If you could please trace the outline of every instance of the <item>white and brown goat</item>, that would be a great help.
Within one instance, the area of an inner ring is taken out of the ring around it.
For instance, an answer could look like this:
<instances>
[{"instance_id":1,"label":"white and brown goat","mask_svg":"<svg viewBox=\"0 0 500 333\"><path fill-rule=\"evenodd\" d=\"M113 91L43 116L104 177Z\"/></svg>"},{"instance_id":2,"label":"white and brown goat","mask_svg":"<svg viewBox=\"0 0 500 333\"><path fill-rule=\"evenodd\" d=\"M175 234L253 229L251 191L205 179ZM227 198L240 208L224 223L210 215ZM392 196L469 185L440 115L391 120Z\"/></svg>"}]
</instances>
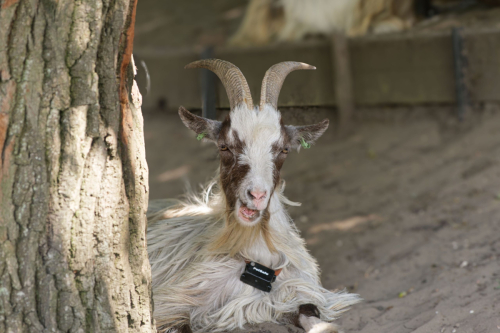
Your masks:
<instances>
[{"instance_id":1,"label":"white and brown goat","mask_svg":"<svg viewBox=\"0 0 500 333\"><path fill-rule=\"evenodd\" d=\"M375 34L400 31L410 28L416 21L415 0L251 0L238 30L228 42L233 46L246 46L265 45L274 42L296 42L309 35L323 35L328 36L336 32L344 33L350 36L360 36L371 33Z\"/></svg>"},{"instance_id":2,"label":"white and brown goat","mask_svg":"<svg viewBox=\"0 0 500 333\"><path fill-rule=\"evenodd\" d=\"M278 95L285 78L292 70L316 68L303 63L285 62L272 66L267 72L263 81L260 107L254 107L248 85L241 71L231 63L221 60L211 59L191 63L186 68L206 68L216 73L222 81L228 94L231 110L224 122L197 117L181 106L179 114L185 125L206 140L214 142L219 149L220 171L203 193L175 206L166 208L150 217L147 238L153 277L154 316L160 332L211 332L224 331L264 322L291 323L315 333L338 332L337 326L330 323L359 300L357 295L342 292L332 292L322 287L316 261L306 250L304 242L284 206L294 204L283 196L284 185L280 178L280 170L289 152L314 142L322 135L329 125L328 119L310 126L294 126L284 125L277 107ZM263 292L239 280L248 262L255 262L275 270L277 276L270 292Z\"/></svg>"}]
</instances>

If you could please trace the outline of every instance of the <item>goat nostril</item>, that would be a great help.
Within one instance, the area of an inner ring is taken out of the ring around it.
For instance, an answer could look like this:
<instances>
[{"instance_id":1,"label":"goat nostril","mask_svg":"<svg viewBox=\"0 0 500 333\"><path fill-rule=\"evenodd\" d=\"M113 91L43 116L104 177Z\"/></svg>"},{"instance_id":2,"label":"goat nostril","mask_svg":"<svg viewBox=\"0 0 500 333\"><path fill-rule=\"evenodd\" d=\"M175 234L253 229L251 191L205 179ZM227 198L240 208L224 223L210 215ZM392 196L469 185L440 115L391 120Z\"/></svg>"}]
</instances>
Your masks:
<instances>
[{"instance_id":1,"label":"goat nostril","mask_svg":"<svg viewBox=\"0 0 500 333\"><path fill-rule=\"evenodd\" d=\"M248 190L247 193L248 195L252 200L256 198L252 195L252 194L251 190Z\"/></svg>"},{"instance_id":2,"label":"goat nostril","mask_svg":"<svg viewBox=\"0 0 500 333\"><path fill-rule=\"evenodd\" d=\"M260 200L266 197L267 192L253 191L252 192L251 190L250 195L254 200Z\"/></svg>"}]
</instances>

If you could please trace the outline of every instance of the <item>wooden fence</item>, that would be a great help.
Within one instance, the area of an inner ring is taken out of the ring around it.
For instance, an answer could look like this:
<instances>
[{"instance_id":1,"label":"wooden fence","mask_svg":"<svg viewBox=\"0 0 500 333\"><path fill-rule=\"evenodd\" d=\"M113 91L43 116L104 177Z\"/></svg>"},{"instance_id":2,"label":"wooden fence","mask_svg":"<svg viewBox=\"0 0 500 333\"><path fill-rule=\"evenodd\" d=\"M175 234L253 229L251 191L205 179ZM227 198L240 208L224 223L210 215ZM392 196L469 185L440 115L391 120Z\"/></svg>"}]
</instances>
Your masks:
<instances>
[{"instance_id":1,"label":"wooden fence","mask_svg":"<svg viewBox=\"0 0 500 333\"><path fill-rule=\"evenodd\" d=\"M365 106L452 103L456 103L455 78L452 38L450 33L389 35L364 37L348 40L349 59L355 105ZM301 71L290 74L283 87L279 102L280 106L336 106L334 59L331 43L324 41L285 45L281 44L262 48L240 49L220 48L214 50L214 56L232 62L242 70L250 86L256 104L259 98L261 82L266 70L275 63L289 60L306 62L317 67L317 71ZM193 109L201 109L200 70L184 70L186 64L200 58L200 53L195 50L174 51L148 50L136 50L135 55L147 64L151 77L151 92L144 99L144 107L152 107L162 99L167 102L169 108L176 108L180 105ZM464 55L467 61L466 76L471 100L475 102L489 101L500 102L500 30L462 31ZM228 108L228 100L222 85L217 79L217 108Z\"/></svg>"}]
</instances>

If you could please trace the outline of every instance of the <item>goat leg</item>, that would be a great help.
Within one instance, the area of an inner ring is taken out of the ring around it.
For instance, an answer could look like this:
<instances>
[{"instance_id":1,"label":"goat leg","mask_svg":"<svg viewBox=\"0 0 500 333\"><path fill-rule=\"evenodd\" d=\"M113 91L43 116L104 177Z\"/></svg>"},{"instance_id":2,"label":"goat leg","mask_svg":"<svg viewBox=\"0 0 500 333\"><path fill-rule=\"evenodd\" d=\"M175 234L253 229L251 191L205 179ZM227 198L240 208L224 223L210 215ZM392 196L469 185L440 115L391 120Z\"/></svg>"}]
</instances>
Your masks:
<instances>
[{"instance_id":1,"label":"goat leg","mask_svg":"<svg viewBox=\"0 0 500 333\"><path fill-rule=\"evenodd\" d=\"M339 329L337 325L330 323L325 322L320 319L320 313L318 309L315 305L311 304L304 304L299 307L299 312L295 318L294 323L297 327L303 328L307 333L342 333Z\"/></svg>"}]
</instances>

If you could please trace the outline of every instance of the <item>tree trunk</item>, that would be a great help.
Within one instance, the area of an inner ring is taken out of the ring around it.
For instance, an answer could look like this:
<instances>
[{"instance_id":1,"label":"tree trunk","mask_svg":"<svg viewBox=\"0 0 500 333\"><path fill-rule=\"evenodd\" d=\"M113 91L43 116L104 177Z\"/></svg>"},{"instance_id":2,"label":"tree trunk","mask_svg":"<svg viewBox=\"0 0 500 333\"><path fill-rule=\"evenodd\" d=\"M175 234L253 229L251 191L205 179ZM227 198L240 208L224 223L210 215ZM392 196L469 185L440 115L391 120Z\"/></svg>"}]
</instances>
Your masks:
<instances>
[{"instance_id":1,"label":"tree trunk","mask_svg":"<svg viewBox=\"0 0 500 333\"><path fill-rule=\"evenodd\" d=\"M0 0L0 322L0 332L153 332L149 262L147 258L145 230L148 184L140 106L141 98L133 79L132 47L136 0Z\"/></svg>"}]
</instances>

